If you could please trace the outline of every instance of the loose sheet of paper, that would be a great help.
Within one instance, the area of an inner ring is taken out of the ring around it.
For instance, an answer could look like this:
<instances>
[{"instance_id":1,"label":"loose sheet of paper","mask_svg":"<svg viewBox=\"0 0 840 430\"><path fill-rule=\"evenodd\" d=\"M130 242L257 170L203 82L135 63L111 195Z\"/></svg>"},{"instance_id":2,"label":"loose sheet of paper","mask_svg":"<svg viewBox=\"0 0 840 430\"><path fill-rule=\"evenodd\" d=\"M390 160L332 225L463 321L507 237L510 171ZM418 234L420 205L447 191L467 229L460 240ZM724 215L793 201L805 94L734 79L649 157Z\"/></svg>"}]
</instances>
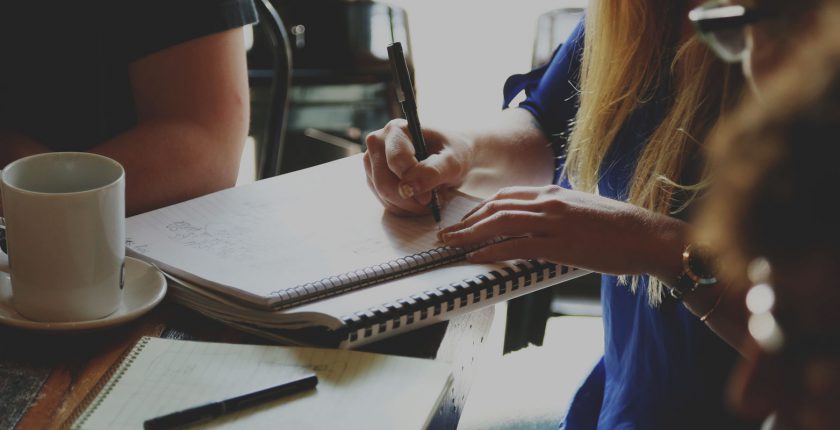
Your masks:
<instances>
[{"instance_id":1,"label":"loose sheet of paper","mask_svg":"<svg viewBox=\"0 0 840 430\"><path fill-rule=\"evenodd\" d=\"M441 246L436 239L437 228L431 215L416 217L396 217L385 212L366 184L361 157L350 157L338 161L217 193L127 219L127 243L129 250L158 263L163 269L199 284L234 287L244 293L242 297L270 297L278 291L378 264ZM442 224L446 226L456 222L478 202L474 199L456 193L444 207Z\"/></svg>"},{"instance_id":2,"label":"loose sheet of paper","mask_svg":"<svg viewBox=\"0 0 840 430\"><path fill-rule=\"evenodd\" d=\"M428 360L337 350L209 343L150 338L142 351L112 386L106 385L100 393L102 401L94 400L95 410L87 419L78 421L72 428L97 429L140 429L144 420L183 409L263 389L314 371L320 379L316 389L278 400L206 423L206 428L277 428L312 429L333 428L390 429L396 428L417 429L424 427L449 384L450 371L447 365Z\"/></svg>"}]
</instances>

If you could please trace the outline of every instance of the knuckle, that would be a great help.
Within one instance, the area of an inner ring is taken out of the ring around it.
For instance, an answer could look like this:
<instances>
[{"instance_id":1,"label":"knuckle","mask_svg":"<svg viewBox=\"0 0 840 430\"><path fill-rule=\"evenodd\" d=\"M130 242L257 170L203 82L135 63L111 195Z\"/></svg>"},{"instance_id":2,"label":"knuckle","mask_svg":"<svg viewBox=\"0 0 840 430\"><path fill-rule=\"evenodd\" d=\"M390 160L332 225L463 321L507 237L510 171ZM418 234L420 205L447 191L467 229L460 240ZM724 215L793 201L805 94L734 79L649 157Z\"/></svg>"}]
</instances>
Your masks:
<instances>
[{"instance_id":1,"label":"knuckle","mask_svg":"<svg viewBox=\"0 0 840 430\"><path fill-rule=\"evenodd\" d=\"M503 210L494 213L490 218L491 218L495 221L503 224L508 223L516 219L516 214L512 212Z\"/></svg>"},{"instance_id":2,"label":"knuckle","mask_svg":"<svg viewBox=\"0 0 840 430\"><path fill-rule=\"evenodd\" d=\"M505 187L499 190L500 193L503 194L508 194L513 193L516 191L516 187L510 186L509 187Z\"/></svg>"},{"instance_id":3,"label":"knuckle","mask_svg":"<svg viewBox=\"0 0 840 430\"><path fill-rule=\"evenodd\" d=\"M498 190L492 197L492 199L500 199L504 197L505 196L510 194L512 189L511 187L506 187Z\"/></svg>"},{"instance_id":4,"label":"knuckle","mask_svg":"<svg viewBox=\"0 0 840 430\"><path fill-rule=\"evenodd\" d=\"M403 151L403 141L402 136L391 134L389 134L385 141L384 145L386 150L390 153L395 153Z\"/></svg>"},{"instance_id":5,"label":"knuckle","mask_svg":"<svg viewBox=\"0 0 840 430\"><path fill-rule=\"evenodd\" d=\"M398 131L401 132L407 127L407 122L403 119L397 118L399 119L393 119L386 124L383 130L387 134L393 133Z\"/></svg>"},{"instance_id":6,"label":"knuckle","mask_svg":"<svg viewBox=\"0 0 840 430\"><path fill-rule=\"evenodd\" d=\"M367 135L365 143L369 151L381 152L382 148L384 144L384 139L378 132L374 132Z\"/></svg>"},{"instance_id":7,"label":"knuckle","mask_svg":"<svg viewBox=\"0 0 840 430\"><path fill-rule=\"evenodd\" d=\"M425 171L422 177L440 177L442 174L442 170L439 165L431 164L421 164L421 169Z\"/></svg>"},{"instance_id":8,"label":"knuckle","mask_svg":"<svg viewBox=\"0 0 840 430\"><path fill-rule=\"evenodd\" d=\"M445 151L443 151L439 154L442 158L441 166L442 164L442 169L446 169L447 171L452 173L454 176L459 177L463 175L463 167L459 161L455 157L449 156L444 156L448 153Z\"/></svg>"},{"instance_id":9,"label":"knuckle","mask_svg":"<svg viewBox=\"0 0 840 430\"><path fill-rule=\"evenodd\" d=\"M410 182L414 188L415 193L425 193L431 190L429 185L431 180L425 175L415 175L407 175L402 178L406 182Z\"/></svg>"},{"instance_id":10,"label":"knuckle","mask_svg":"<svg viewBox=\"0 0 840 430\"><path fill-rule=\"evenodd\" d=\"M496 213L500 211L502 207L501 201L497 200L493 200L495 201L491 201L485 205L486 209L489 213Z\"/></svg>"},{"instance_id":11,"label":"knuckle","mask_svg":"<svg viewBox=\"0 0 840 430\"><path fill-rule=\"evenodd\" d=\"M568 206L567 203L559 199L553 198L552 199L548 199L543 203L543 207L549 211L556 212L561 212L567 209Z\"/></svg>"},{"instance_id":12,"label":"knuckle","mask_svg":"<svg viewBox=\"0 0 840 430\"><path fill-rule=\"evenodd\" d=\"M395 204L401 200L395 191L390 190L389 187L381 187L377 186L377 191L379 195L382 199L390 204Z\"/></svg>"},{"instance_id":13,"label":"knuckle","mask_svg":"<svg viewBox=\"0 0 840 430\"><path fill-rule=\"evenodd\" d=\"M554 184L550 185L545 186L543 192L549 194L554 194L562 192L564 189L558 185Z\"/></svg>"}]
</instances>

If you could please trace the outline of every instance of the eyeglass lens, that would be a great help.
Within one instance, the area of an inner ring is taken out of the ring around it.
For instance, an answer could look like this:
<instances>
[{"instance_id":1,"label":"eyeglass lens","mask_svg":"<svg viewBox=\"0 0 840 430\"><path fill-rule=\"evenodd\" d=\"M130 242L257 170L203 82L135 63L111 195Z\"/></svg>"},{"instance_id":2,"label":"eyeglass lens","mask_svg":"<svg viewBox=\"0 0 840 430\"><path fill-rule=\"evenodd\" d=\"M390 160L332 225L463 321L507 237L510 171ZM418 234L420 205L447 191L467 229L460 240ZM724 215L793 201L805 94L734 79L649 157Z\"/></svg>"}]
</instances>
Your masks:
<instances>
[{"instance_id":1,"label":"eyeglass lens","mask_svg":"<svg viewBox=\"0 0 840 430\"><path fill-rule=\"evenodd\" d=\"M743 28L735 29L723 29L707 33L705 37L709 43L709 45L722 60L731 63L736 63L743 60L747 48L746 39Z\"/></svg>"}]
</instances>

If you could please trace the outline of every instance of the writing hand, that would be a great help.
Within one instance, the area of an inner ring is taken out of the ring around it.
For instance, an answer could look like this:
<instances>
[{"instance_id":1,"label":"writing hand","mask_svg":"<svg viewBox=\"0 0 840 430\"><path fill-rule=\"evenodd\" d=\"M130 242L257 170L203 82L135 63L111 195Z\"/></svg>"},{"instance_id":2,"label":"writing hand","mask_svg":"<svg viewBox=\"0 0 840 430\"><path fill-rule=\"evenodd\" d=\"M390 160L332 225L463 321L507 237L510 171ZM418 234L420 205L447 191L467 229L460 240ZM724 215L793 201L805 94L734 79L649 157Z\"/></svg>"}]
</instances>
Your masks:
<instances>
[{"instance_id":1,"label":"writing hand","mask_svg":"<svg viewBox=\"0 0 840 430\"><path fill-rule=\"evenodd\" d=\"M466 139L453 135L446 135L433 129L424 128L423 133L430 156L422 162L417 162L406 120L398 119L390 122L382 129L371 133L366 138L367 150L364 156L364 161L368 185L387 210L398 215L414 215L427 214L429 210L427 206L431 198L431 190L438 187L451 188L459 185L469 169L470 151Z\"/></svg>"}]
</instances>

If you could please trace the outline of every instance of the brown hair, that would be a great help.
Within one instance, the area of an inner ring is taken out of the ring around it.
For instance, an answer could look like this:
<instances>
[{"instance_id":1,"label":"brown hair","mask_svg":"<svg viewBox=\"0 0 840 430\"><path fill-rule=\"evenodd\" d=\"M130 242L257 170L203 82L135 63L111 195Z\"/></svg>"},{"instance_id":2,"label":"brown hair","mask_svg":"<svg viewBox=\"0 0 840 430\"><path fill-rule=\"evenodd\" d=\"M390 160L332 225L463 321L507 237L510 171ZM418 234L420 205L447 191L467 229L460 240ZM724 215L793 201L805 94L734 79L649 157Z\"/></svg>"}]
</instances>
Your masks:
<instances>
[{"instance_id":1,"label":"brown hair","mask_svg":"<svg viewBox=\"0 0 840 430\"><path fill-rule=\"evenodd\" d=\"M742 280L749 260L760 255L778 261L820 252L840 256L840 213L834 209L840 193L840 91L840 8L832 8L820 12L819 23L802 46L767 83L761 98L748 100L715 132L710 149L715 181L704 204L698 230L701 239L714 244L720 250L723 271L731 279Z\"/></svg>"}]
</instances>

